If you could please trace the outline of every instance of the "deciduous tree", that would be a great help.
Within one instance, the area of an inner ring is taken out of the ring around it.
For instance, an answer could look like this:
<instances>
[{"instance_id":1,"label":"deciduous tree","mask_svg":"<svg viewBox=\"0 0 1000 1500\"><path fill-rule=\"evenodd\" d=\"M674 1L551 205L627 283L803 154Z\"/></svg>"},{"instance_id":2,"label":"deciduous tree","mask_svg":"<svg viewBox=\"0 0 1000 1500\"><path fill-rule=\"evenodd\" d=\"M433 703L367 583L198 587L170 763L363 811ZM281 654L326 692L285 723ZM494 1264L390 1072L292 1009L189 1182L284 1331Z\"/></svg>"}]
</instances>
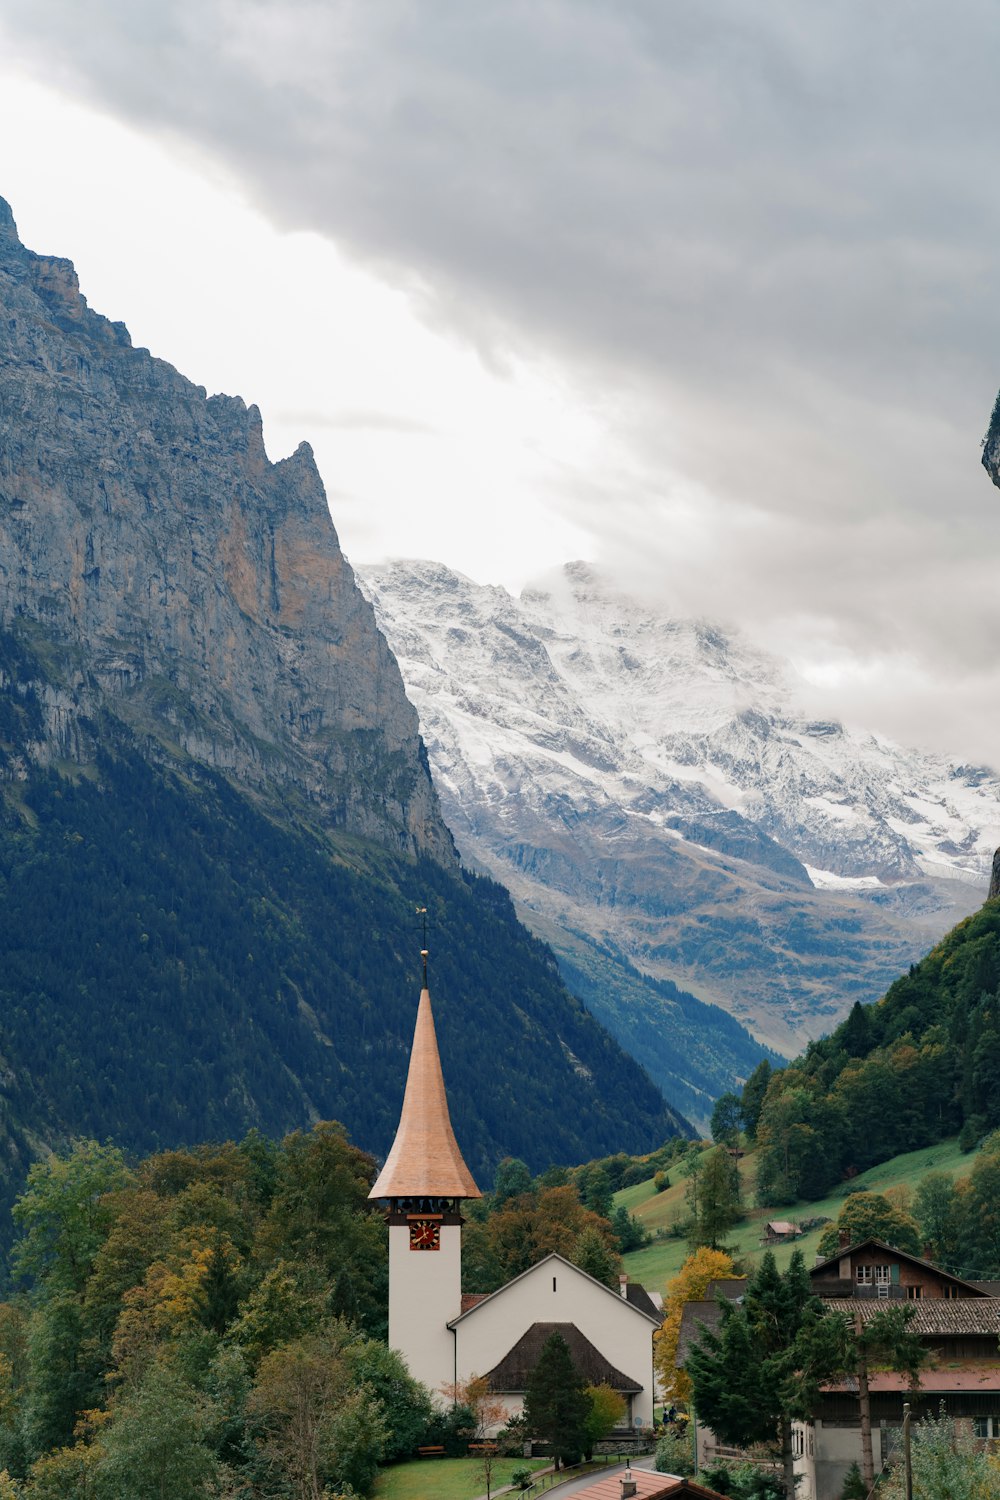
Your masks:
<instances>
[{"instance_id":1,"label":"deciduous tree","mask_svg":"<svg viewBox=\"0 0 1000 1500\"><path fill-rule=\"evenodd\" d=\"M836 1223L825 1231L819 1242L819 1254L826 1256L833 1255L838 1247L840 1233L846 1233L852 1244L874 1237L900 1250L916 1255L921 1251L918 1225L910 1215L900 1212L881 1194L864 1191L849 1195L845 1200Z\"/></svg>"},{"instance_id":2,"label":"deciduous tree","mask_svg":"<svg viewBox=\"0 0 1000 1500\"><path fill-rule=\"evenodd\" d=\"M586 1438L585 1453L590 1458L595 1444L606 1438L625 1416L626 1404L623 1396L607 1384L586 1387L586 1395L590 1403L590 1410L585 1420L584 1427Z\"/></svg>"},{"instance_id":3,"label":"deciduous tree","mask_svg":"<svg viewBox=\"0 0 1000 1500\"><path fill-rule=\"evenodd\" d=\"M129 1177L121 1150L112 1146L101 1146L96 1141L77 1140L67 1156L52 1156L30 1167L26 1189L13 1208L13 1216L22 1236L11 1257L14 1273L31 1278L48 1293L82 1292L94 1259L105 1238L113 1216L105 1196L125 1185Z\"/></svg>"},{"instance_id":4,"label":"deciduous tree","mask_svg":"<svg viewBox=\"0 0 1000 1500\"><path fill-rule=\"evenodd\" d=\"M691 1395L691 1383L686 1371L677 1367L676 1361L683 1310L687 1302L705 1300L707 1288L711 1281L732 1276L734 1272L734 1262L728 1253L703 1247L688 1257L677 1276L668 1284L664 1320L655 1341L654 1362L662 1388L679 1400L689 1400Z\"/></svg>"},{"instance_id":5,"label":"deciduous tree","mask_svg":"<svg viewBox=\"0 0 1000 1500\"><path fill-rule=\"evenodd\" d=\"M215 1459L205 1443L209 1417L199 1396L168 1366L158 1362L151 1367L141 1385L122 1399L100 1439L105 1453L100 1468L102 1486L118 1500L203 1500L216 1471Z\"/></svg>"}]
</instances>

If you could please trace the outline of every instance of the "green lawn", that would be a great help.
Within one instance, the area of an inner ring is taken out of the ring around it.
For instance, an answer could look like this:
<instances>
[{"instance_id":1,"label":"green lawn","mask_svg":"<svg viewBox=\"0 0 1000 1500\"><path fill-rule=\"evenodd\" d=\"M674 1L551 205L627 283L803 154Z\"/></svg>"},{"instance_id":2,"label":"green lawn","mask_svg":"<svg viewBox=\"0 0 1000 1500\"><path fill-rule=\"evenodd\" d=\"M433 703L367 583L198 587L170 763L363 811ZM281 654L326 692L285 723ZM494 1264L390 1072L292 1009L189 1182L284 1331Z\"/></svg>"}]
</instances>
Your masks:
<instances>
[{"instance_id":1,"label":"green lawn","mask_svg":"<svg viewBox=\"0 0 1000 1500\"><path fill-rule=\"evenodd\" d=\"M426 1458L391 1466L380 1473L375 1486L375 1500L471 1500L486 1492L480 1460L473 1458ZM511 1470L528 1466L534 1470L547 1467L550 1460L498 1459L493 1468L492 1489L494 1493L508 1483Z\"/></svg>"},{"instance_id":2,"label":"green lawn","mask_svg":"<svg viewBox=\"0 0 1000 1500\"><path fill-rule=\"evenodd\" d=\"M881 1192L894 1185L908 1185L912 1190L929 1170L948 1171L954 1178L969 1174L977 1153L962 1154L954 1140L895 1157L838 1186L834 1192L822 1200L779 1207L750 1208L748 1218L735 1227L729 1239L746 1259L756 1259L761 1253L760 1239L764 1223L771 1218L797 1220L821 1216L835 1220L847 1194L865 1189ZM685 1196L686 1180L674 1169L670 1170L671 1187L657 1195L651 1182L635 1185L615 1195L615 1205L623 1204L652 1232L686 1218ZM667 1282L678 1273L688 1253L684 1239L655 1240L651 1246L623 1257L626 1272L651 1290L665 1291ZM779 1268L786 1266L795 1248L803 1252L807 1265L812 1265L823 1229L817 1229L788 1245L776 1247L775 1254ZM746 1203L753 1204L753 1152L748 1153L740 1163Z\"/></svg>"}]
</instances>

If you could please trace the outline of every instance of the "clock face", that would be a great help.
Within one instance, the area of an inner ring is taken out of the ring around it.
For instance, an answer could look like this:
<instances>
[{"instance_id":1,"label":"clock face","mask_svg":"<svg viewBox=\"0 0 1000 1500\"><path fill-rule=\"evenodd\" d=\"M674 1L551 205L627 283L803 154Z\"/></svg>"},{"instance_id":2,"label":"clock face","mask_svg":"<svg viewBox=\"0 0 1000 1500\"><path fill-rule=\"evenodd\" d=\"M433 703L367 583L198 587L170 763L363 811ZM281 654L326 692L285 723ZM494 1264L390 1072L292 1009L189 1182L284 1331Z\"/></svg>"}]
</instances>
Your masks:
<instances>
[{"instance_id":1,"label":"clock face","mask_svg":"<svg viewBox=\"0 0 1000 1500\"><path fill-rule=\"evenodd\" d=\"M437 1220L421 1219L411 1219L409 1225L411 1250L440 1250L440 1224Z\"/></svg>"}]
</instances>

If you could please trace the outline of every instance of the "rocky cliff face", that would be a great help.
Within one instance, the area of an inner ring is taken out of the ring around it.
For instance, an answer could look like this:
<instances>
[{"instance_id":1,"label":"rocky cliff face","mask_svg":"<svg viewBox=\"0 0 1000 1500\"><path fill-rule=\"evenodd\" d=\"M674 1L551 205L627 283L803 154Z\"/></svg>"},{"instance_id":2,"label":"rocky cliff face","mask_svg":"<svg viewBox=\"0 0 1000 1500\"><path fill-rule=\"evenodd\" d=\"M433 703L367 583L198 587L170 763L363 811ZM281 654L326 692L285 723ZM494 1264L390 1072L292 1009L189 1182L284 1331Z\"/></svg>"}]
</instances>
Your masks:
<instances>
[{"instance_id":1,"label":"rocky cliff face","mask_svg":"<svg viewBox=\"0 0 1000 1500\"><path fill-rule=\"evenodd\" d=\"M309 445L273 465L265 454L259 412L236 397L212 396L130 341L127 331L89 310L69 261L34 254L20 244L10 209L0 200L0 622L26 648L37 671L17 689L38 699L41 730L18 747L0 745L0 778L23 777L28 762L92 760L102 714L122 722L154 758L209 764L266 801L274 797L313 821L378 841L391 849L455 864L454 848L438 809L417 724L396 664L342 554Z\"/></svg>"}]
</instances>

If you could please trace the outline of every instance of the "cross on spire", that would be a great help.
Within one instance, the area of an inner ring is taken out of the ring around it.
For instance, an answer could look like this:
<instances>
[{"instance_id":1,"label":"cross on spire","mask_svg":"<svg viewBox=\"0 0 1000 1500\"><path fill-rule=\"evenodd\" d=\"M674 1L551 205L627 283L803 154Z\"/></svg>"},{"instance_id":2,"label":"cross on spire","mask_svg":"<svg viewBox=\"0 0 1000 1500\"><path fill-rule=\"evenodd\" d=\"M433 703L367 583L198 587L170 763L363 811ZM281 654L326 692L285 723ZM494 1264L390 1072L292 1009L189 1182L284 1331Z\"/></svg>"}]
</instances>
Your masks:
<instances>
[{"instance_id":1,"label":"cross on spire","mask_svg":"<svg viewBox=\"0 0 1000 1500\"><path fill-rule=\"evenodd\" d=\"M422 987L425 991L428 987L428 958L427 929L427 906L418 906L415 913L422 918L422 945L421 949L422 969Z\"/></svg>"}]
</instances>

